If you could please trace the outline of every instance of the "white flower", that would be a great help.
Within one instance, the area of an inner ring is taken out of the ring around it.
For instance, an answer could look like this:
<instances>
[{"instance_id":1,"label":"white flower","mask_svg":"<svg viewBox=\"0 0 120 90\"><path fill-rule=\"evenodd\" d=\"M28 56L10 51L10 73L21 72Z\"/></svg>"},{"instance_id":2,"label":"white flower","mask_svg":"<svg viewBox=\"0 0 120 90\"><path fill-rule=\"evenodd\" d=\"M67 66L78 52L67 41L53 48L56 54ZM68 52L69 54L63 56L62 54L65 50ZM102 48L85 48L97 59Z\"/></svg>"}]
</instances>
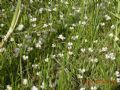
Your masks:
<instances>
[{"instance_id":1,"label":"white flower","mask_svg":"<svg viewBox=\"0 0 120 90\"><path fill-rule=\"evenodd\" d=\"M84 78L82 77L84 76L79 74L76 76L80 79Z\"/></svg>"},{"instance_id":2,"label":"white flower","mask_svg":"<svg viewBox=\"0 0 120 90\"><path fill-rule=\"evenodd\" d=\"M48 62L49 60L49 58L47 58L46 57L45 62Z\"/></svg>"},{"instance_id":3,"label":"white flower","mask_svg":"<svg viewBox=\"0 0 120 90\"><path fill-rule=\"evenodd\" d=\"M27 50L29 52L33 50L33 47L28 47Z\"/></svg>"},{"instance_id":4,"label":"white flower","mask_svg":"<svg viewBox=\"0 0 120 90\"><path fill-rule=\"evenodd\" d=\"M88 48L88 51L93 52L93 49L92 48Z\"/></svg>"},{"instance_id":5,"label":"white flower","mask_svg":"<svg viewBox=\"0 0 120 90\"><path fill-rule=\"evenodd\" d=\"M8 90L12 90L12 87L9 85L7 85L6 89Z\"/></svg>"},{"instance_id":6,"label":"white flower","mask_svg":"<svg viewBox=\"0 0 120 90\"><path fill-rule=\"evenodd\" d=\"M23 85L27 85L28 84L28 80L27 79L23 79Z\"/></svg>"},{"instance_id":7,"label":"white flower","mask_svg":"<svg viewBox=\"0 0 120 90\"><path fill-rule=\"evenodd\" d=\"M0 53L4 52L6 49L4 48L0 48Z\"/></svg>"},{"instance_id":8,"label":"white flower","mask_svg":"<svg viewBox=\"0 0 120 90\"><path fill-rule=\"evenodd\" d=\"M115 29L115 25L113 25L112 24L111 29Z\"/></svg>"},{"instance_id":9,"label":"white flower","mask_svg":"<svg viewBox=\"0 0 120 90\"><path fill-rule=\"evenodd\" d=\"M37 26L34 22L34 24L32 24L32 27L36 27Z\"/></svg>"},{"instance_id":10,"label":"white flower","mask_svg":"<svg viewBox=\"0 0 120 90\"><path fill-rule=\"evenodd\" d=\"M14 38L11 37L10 40L12 43L14 40Z\"/></svg>"},{"instance_id":11,"label":"white flower","mask_svg":"<svg viewBox=\"0 0 120 90\"><path fill-rule=\"evenodd\" d=\"M120 72L118 71L115 72L116 77L120 77Z\"/></svg>"},{"instance_id":12,"label":"white flower","mask_svg":"<svg viewBox=\"0 0 120 90\"><path fill-rule=\"evenodd\" d=\"M36 69L38 68L38 64L33 64L32 67Z\"/></svg>"},{"instance_id":13,"label":"white flower","mask_svg":"<svg viewBox=\"0 0 120 90\"><path fill-rule=\"evenodd\" d=\"M69 4L66 0L66 2L63 3L67 5Z\"/></svg>"},{"instance_id":14,"label":"white flower","mask_svg":"<svg viewBox=\"0 0 120 90\"><path fill-rule=\"evenodd\" d=\"M86 20L89 18L85 15L84 18Z\"/></svg>"},{"instance_id":15,"label":"white flower","mask_svg":"<svg viewBox=\"0 0 120 90\"><path fill-rule=\"evenodd\" d=\"M70 30L73 30L74 28L75 27L70 27Z\"/></svg>"},{"instance_id":16,"label":"white flower","mask_svg":"<svg viewBox=\"0 0 120 90\"><path fill-rule=\"evenodd\" d=\"M81 52L85 52L86 49L85 48L81 48Z\"/></svg>"},{"instance_id":17,"label":"white flower","mask_svg":"<svg viewBox=\"0 0 120 90\"><path fill-rule=\"evenodd\" d=\"M94 40L93 43L98 43L98 40Z\"/></svg>"},{"instance_id":18,"label":"white flower","mask_svg":"<svg viewBox=\"0 0 120 90\"><path fill-rule=\"evenodd\" d=\"M33 0L30 0L31 5L33 2Z\"/></svg>"},{"instance_id":19,"label":"white flower","mask_svg":"<svg viewBox=\"0 0 120 90\"><path fill-rule=\"evenodd\" d=\"M111 33L110 32L109 37L113 37L114 35L115 34Z\"/></svg>"},{"instance_id":20,"label":"white flower","mask_svg":"<svg viewBox=\"0 0 120 90\"><path fill-rule=\"evenodd\" d=\"M88 42L88 40L86 39L83 41Z\"/></svg>"},{"instance_id":21,"label":"white flower","mask_svg":"<svg viewBox=\"0 0 120 90\"><path fill-rule=\"evenodd\" d=\"M60 17L62 20L64 16L63 15L62 13L60 16Z\"/></svg>"},{"instance_id":22,"label":"white flower","mask_svg":"<svg viewBox=\"0 0 120 90\"><path fill-rule=\"evenodd\" d=\"M23 24L19 24L17 28L17 30L21 31L22 29L23 31L24 25Z\"/></svg>"},{"instance_id":23,"label":"white flower","mask_svg":"<svg viewBox=\"0 0 120 90\"><path fill-rule=\"evenodd\" d=\"M105 55L105 57L106 59L115 60L115 57L114 53L109 53Z\"/></svg>"},{"instance_id":24,"label":"white flower","mask_svg":"<svg viewBox=\"0 0 120 90\"><path fill-rule=\"evenodd\" d=\"M58 36L59 39L64 40L65 40L65 38L62 34Z\"/></svg>"},{"instance_id":25,"label":"white flower","mask_svg":"<svg viewBox=\"0 0 120 90\"><path fill-rule=\"evenodd\" d=\"M41 73L42 72L37 72L36 74L38 77Z\"/></svg>"},{"instance_id":26,"label":"white flower","mask_svg":"<svg viewBox=\"0 0 120 90\"><path fill-rule=\"evenodd\" d=\"M43 27L44 28L48 27L48 25L46 24L44 24Z\"/></svg>"},{"instance_id":27,"label":"white flower","mask_svg":"<svg viewBox=\"0 0 120 90\"><path fill-rule=\"evenodd\" d=\"M23 55L23 60L28 60L28 56Z\"/></svg>"},{"instance_id":28,"label":"white flower","mask_svg":"<svg viewBox=\"0 0 120 90\"><path fill-rule=\"evenodd\" d=\"M99 24L102 26L105 26L105 23L104 22Z\"/></svg>"},{"instance_id":29,"label":"white flower","mask_svg":"<svg viewBox=\"0 0 120 90\"><path fill-rule=\"evenodd\" d=\"M43 12L43 8L40 8L39 11L41 14Z\"/></svg>"},{"instance_id":30,"label":"white flower","mask_svg":"<svg viewBox=\"0 0 120 90\"><path fill-rule=\"evenodd\" d=\"M98 59L96 58L91 58L90 61L94 63L94 62L98 62Z\"/></svg>"},{"instance_id":31,"label":"white flower","mask_svg":"<svg viewBox=\"0 0 120 90\"><path fill-rule=\"evenodd\" d=\"M3 22L2 24L0 24L1 27L5 27L4 26Z\"/></svg>"},{"instance_id":32,"label":"white flower","mask_svg":"<svg viewBox=\"0 0 120 90\"><path fill-rule=\"evenodd\" d=\"M55 48L56 46L56 44L52 44L52 47Z\"/></svg>"},{"instance_id":33,"label":"white flower","mask_svg":"<svg viewBox=\"0 0 120 90\"><path fill-rule=\"evenodd\" d=\"M92 90L97 90L97 87L96 86L92 86L91 89Z\"/></svg>"},{"instance_id":34,"label":"white flower","mask_svg":"<svg viewBox=\"0 0 120 90\"><path fill-rule=\"evenodd\" d=\"M78 39L79 36L77 34L76 36L72 36L71 39L74 40Z\"/></svg>"},{"instance_id":35,"label":"white flower","mask_svg":"<svg viewBox=\"0 0 120 90\"><path fill-rule=\"evenodd\" d=\"M30 22L36 22L37 20L37 18L36 17L32 17L30 20Z\"/></svg>"},{"instance_id":36,"label":"white flower","mask_svg":"<svg viewBox=\"0 0 120 90\"><path fill-rule=\"evenodd\" d=\"M81 23L82 25L86 25L86 21L82 21Z\"/></svg>"},{"instance_id":37,"label":"white flower","mask_svg":"<svg viewBox=\"0 0 120 90\"><path fill-rule=\"evenodd\" d=\"M32 86L31 90L38 90L38 88L36 86Z\"/></svg>"},{"instance_id":38,"label":"white flower","mask_svg":"<svg viewBox=\"0 0 120 90\"><path fill-rule=\"evenodd\" d=\"M68 47L72 46L74 44L72 42L68 42Z\"/></svg>"},{"instance_id":39,"label":"white flower","mask_svg":"<svg viewBox=\"0 0 120 90\"><path fill-rule=\"evenodd\" d=\"M53 7L53 11L57 11L57 10L56 6L54 9Z\"/></svg>"},{"instance_id":40,"label":"white flower","mask_svg":"<svg viewBox=\"0 0 120 90\"><path fill-rule=\"evenodd\" d=\"M112 19L111 18L111 17L107 15L105 15L105 18L107 21Z\"/></svg>"},{"instance_id":41,"label":"white flower","mask_svg":"<svg viewBox=\"0 0 120 90\"><path fill-rule=\"evenodd\" d=\"M80 90L85 90L85 87L81 87Z\"/></svg>"},{"instance_id":42,"label":"white flower","mask_svg":"<svg viewBox=\"0 0 120 90\"><path fill-rule=\"evenodd\" d=\"M81 69L78 69L80 73L84 73L85 71L84 67L83 69L79 68Z\"/></svg>"},{"instance_id":43,"label":"white flower","mask_svg":"<svg viewBox=\"0 0 120 90\"><path fill-rule=\"evenodd\" d=\"M119 39L116 35L114 41L118 41Z\"/></svg>"},{"instance_id":44,"label":"white flower","mask_svg":"<svg viewBox=\"0 0 120 90\"><path fill-rule=\"evenodd\" d=\"M43 81L42 84L40 87L43 89L45 88L45 83Z\"/></svg>"},{"instance_id":45,"label":"white flower","mask_svg":"<svg viewBox=\"0 0 120 90\"><path fill-rule=\"evenodd\" d=\"M68 55L73 55L73 53L74 52L70 51L69 50Z\"/></svg>"},{"instance_id":46,"label":"white flower","mask_svg":"<svg viewBox=\"0 0 120 90\"><path fill-rule=\"evenodd\" d=\"M117 83L120 83L120 78L115 79L117 80Z\"/></svg>"},{"instance_id":47,"label":"white flower","mask_svg":"<svg viewBox=\"0 0 120 90\"><path fill-rule=\"evenodd\" d=\"M103 52L105 52L109 49L107 47L103 47L100 51Z\"/></svg>"},{"instance_id":48,"label":"white flower","mask_svg":"<svg viewBox=\"0 0 120 90\"><path fill-rule=\"evenodd\" d=\"M59 57L63 57L65 55L63 53L59 53L58 55Z\"/></svg>"},{"instance_id":49,"label":"white flower","mask_svg":"<svg viewBox=\"0 0 120 90\"><path fill-rule=\"evenodd\" d=\"M42 41L40 40L39 39L38 43L35 44L35 47L41 49L42 45L41 47L42 44Z\"/></svg>"}]
</instances>

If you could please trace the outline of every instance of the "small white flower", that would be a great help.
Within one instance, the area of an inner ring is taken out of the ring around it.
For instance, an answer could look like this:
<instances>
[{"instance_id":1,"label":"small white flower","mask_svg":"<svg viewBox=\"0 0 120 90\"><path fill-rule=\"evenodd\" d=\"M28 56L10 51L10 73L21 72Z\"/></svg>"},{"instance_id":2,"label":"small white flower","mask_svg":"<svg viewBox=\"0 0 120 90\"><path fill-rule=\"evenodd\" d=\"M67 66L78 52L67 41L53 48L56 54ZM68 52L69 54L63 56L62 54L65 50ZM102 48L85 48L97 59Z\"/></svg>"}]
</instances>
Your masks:
<instances>
[{"instance_id":1,"label":"small white flower","mask_svg":"<svg viewBox=\"0 0 120 90\"><path fill-rule=\"evenodd\" d=\"M62 34L58 36L59 39L64 40L65 40L65 38Z\"/></svg>"},{"instance_id":2,"label":"small white flower","mask_svg":"<svg viewBox=\"0 0 120 90\"><path fill-rule=\"evenodd\" d=\"M23 79L23 85L27 85L28 84L28 80L27 79Z\"/></svg>"},{"instance_id":3,"label":"small white flower","mask_svg":"<svg viewBox=\"0 0 120 90\"><path fill-rule=\"evenodd\" d=\"M105 18L107 21L112 19L111 18L111 17L107 15L105 15Z\"/></svg>"},{"instance_id":4,"label":"small white flower","mask_svg":"<svg viewBox=\"0 0 120 90\"><path fill-rule=\"evenodd\" d=\"M112 30L115 29L115 25L112 25L111 28Z\"/></svg>"},{"instance_id":5,"label":"small white flower","mask_svg":"<svg viewBox=\"0 0 120 90\"><path fill-rule=\"evenodd\" d=\"M41 73L42 72L37 72L36 74L38 77Z\"/></svg>"},{"instance_id":6,"label":"small white flower","mask_svg":"<svg viewBox=\"0 0 120 90\"><path fill-rule=\"evenodd\" d=\"M62 18L64 17L62 13L60 16L60 19L64 19Z\"/></svg>"},{"instance_id":7,"label":"small white flower","mask_svg":"<svg viewBox=\"0 0 120 90\"><path fill-rule=\"evenodd\" d=\"M24 25L23 24L19 24L17 28L17 30L21 31L22 29L23 31Z\"/></svg>"},{"instance_id":8,"label":"small white flower","mask_svg":"<svg viewBox=\"0 0 120 90\"><path fill-rule=\"evenodd\" d=\"M109 53L105 55L105 57L106 59L115 60L115 57L114 53Z\"/></svg>"},{"instance_id":9,"label":"small white flower","mask_svg":"<svg viewBox=\"0 0 120 90\"><path fill-rule=\"evenodd\" d=\"M115 72L116 77L120 77L120 72L118 71Z\"/></svg>"},{"instance_id":10,"label":"small white flower","mask_svg":"<svg viewBox=\"0 0 120 90\"><path fill-rule=\"evenodd\" d=\"M93 43L98 43L98 40L94 40Z\"/></svg>"},{"instance_id":11,"label":"small white flower","mask_svg":"<svg viewBox=\"0 0 120 90\"><path fill-rule=\"evenodd\" d=\"M43 89L45 88L45 83L43 81L42 84L40 87Z\"/></svg>"},{"instance_id":12,"label":"small white flower","mask_svg":"<svg viewBox=\"0 0 120 90\"><path fill-rule=\"evenodd\" d=\"M32 86L31 90L38 90L38 88L36 86Z\"/></svg>"},{"instance_id":13,"label":"small white flower","mask_svg":"<svg viewBox=\"0 0 120 90\"><path fill-rule=\"evenodd\" d=\"M83 69L79 68L81 69L78 69L80 73L84 73L85 71L84 67Z\"/></svg>"},{"instance_id":14,"label":"small white flower","mask_svg":"<svg viewBox=\"0 0 120 90\"><path fill-rule=\"evenodd\" d=\"M70 27L70 30L73 30L74 28L75 27Z\"/></svg>"},{"instance_id":15,"label":"small white flower","mask_svg":"<svg viewBox=\"0 0 120 90\"><path fill-rule=\"evenodd\" d=\"M53 7L53 11L57 11L57 10L56 6L54 9Z\"/></svg>"},{"instance_id":16,"label":"small white flower","mask_svg":"<svg viewBox=\"0 0 120 90\"><path fill-rule=\"evenodd\" d=\"M116 36L115 35L114 41L118 41L120 39Z\"/></svg>"},{"instance_id":17,"label":"small white flower","mask_svg":"<svg viewBox=\"0 0 120 90\"><path fill-rule=\"evenodd\" d=\"M92 48L88 48L89 53L90 52L93 52L93 49Z\"/></svg>"},{"instance_id":18,"label":"small white flower","mask_svg":"<svg viewBox=\"0 0 120 90\"><path fill-rule=\"evenodd\" d=\"M91 90L97 90L97 87L95 86L91 86Z\"/></svg>"},{"instance_id":19,"label":"small white flower","mask_svg":"<svg viewBox=\"0 0 120 90\"><path fill-rule=\"evenodd\" d=\"M44 28L48 27L48 25L46 24L44 24L43 27Z\"/></svg>"},{"instance_id":20,"label":"small white flower","mask_svg":"<svg viewBox=\"0 0 120 90\"><path fill-rule=\"evenodd\" d=\"M8 90L12 90L12 87L9 85L7 85L6 89Z\"/></svg>"},{"instance_id":21,"label":"small white flower","mask_svg":"<svg viewBox=\"0 0 120 90\"><path fill-rule=\"evenodd\" d=\"M23 55L23 60L28 60L28 56Z\"/></svg>"},{"instance_id":22,"label":"small white flower","mask_svg":"<svg viewBox=\"0 0 120 90\"><path fill-rule=\"evenodd\" d=\"M30 22L36 22L37 20L37 18L36 17L32 17L30 20Z\"/></svg>"},{"instance_id":23,"label":"small white flower","mask_svg":"<svg viewBox=\"0 0 120 90\"><path fill-rule=\"evenodd\" d=\"M33 0L30 0L31 5L33 2Z\"/></svg>"},{"instance_id":24,"label":"small white flower","mask_svg":"<svg viewBox=\"0 0 120 90\"><path fill-rule=\"evenodd\" d=\"M76 36L72 36L71 39L74 40L78 39L79 36L77 34Z\"/></svg>"},{"instance_id":25,"label":"small white flower","mask_svg":"<svg viewBox=\"0 0 120 90\"><path fill-rule=\"evenodd\" d=\"M76 76L80 79L84 78L82 77L84 76L79 74Z\"/></svg>"},{"instance_id":26,"label":"small white flower","mask_svg":"<svg viewBox=\"0 0 120 90\"><path fill-rule=\"evenodd\" d=\"M97 58L91 58L90 61L94 63L95 61L95 63L99 61L98 60Z\"/></svg>"},{"instance_id":27,"label":"small white flower","mask_svg":"<svg viewBox=\"0 0 120 90\"><path fill-rule=\"evenodd\" d=\"M89 18L85 15L84 18L86 20Z\"/></svg>"},{"instance_id":28,"label":"small white flower","mask_svg":"<svg viewBox=\"0 0 120 90\"><path fill-rule=\"evenodd\" d=\"M73 53L74 52L70 51L69 50L68 55L73 55Z\"/></svg>"},{"instance_id":29,"label":"small white flower","mask_svg":"<svg viewBox=\"0 0 120 90\"><path fill-rule=\"evenodd\" d=\"M33 64L32 67L36 69L38 68L38 64Z\"/></svg>"},{"instance_id":30,"label":"small white flower","mask_svg":"<svg viewBox=\"0 0 120 90\"><path fill-rule=\"evenodd\" d=\"M85 90L85 87L81 87L80 90Z\"/></svg>"},{"instance_id":31,"label":"small white flower","mask_svg":"<svg viewBox=\"0 0 120 90\"><path fill-rule=\"evenodd\" d=\"M117 83L120 83L120 78L115 79L117 80Z\"/></svg>"},{"instance_id":32,"label":"small white flower","mask_svg":"<svg viewBox=\"0 0 120 90\"><path fill-rule=\"evenodd\" d=\"M81 52L85 52L87 50L85 48L81 48Z\"/></svg>"},{"instance_id":33,"label":"small white flower","mask_svg":"<svg viewBox=\"0 0 120 90\"><path fill-rule=\"evenodd\" d=\"M66 2L63 3L67 5L69 4L66 0Z\"/></svg>"},{"instance_id":34,"label":"small white flower","mask_svg":"<svg viewBox=\"0 0 120 90\"><path fill-rule=\"evenodd\" d=\"M113 37L114 35L115 34L111 33L110 32L109 37Z\"/></svg>"},{"instance_id":35,"label":"small white flower","mask_svg":"<svg viewBox=\"0 0 120 90\"><path fill-rule=\"evenodd\" d=\"M99 24L102 26L105 26L105 23L104 22Z\"/></svg>"},{"instance_id":36,"label":"small white flower","mask_svg":"<svg viewBox=\"0 0 120 90\"><path fill-rule=\"evenodd\" d=\"M65 55L63 53L59 53L58 55L59 57L63 57Z\"/></svg>"},{"instance_id":37,"label":"small white flower","mask_svg":"<svg viewBox=\"0 0 120 90\"><path fill-rule=\"evenodd\" d=\"M48 62L49 60L49 58L47 58L46 57L45 62Z\"/></svg>"},{"instance_id":38,"label":"small white flower","mask_svg":"<svg viewBox=\"0 0 120 90\"><path fill-rule=\"evenodd\" d=\"M80 12L80 9L78 9L74 10L78 13Z\"/></svg>"},{"instance_id":39,"label":"small white flower","mask_svg":"<svg viewBox=\"0 0 120 90\"><path fill-rule=\"evenodd\" d=\"M10 40L12 43L14 40L14 38L11 37Z\"/></svg>"},{"instance_id":40,"label":"small white flower","mask_svg":"<svg viewBox=\"0 0 120 90\"><path fill-rule=\"evenodd\" d=\"M55 48L56 46L56 44L52 44L52 47Z\"/></svg>"},{"instance_id":41,"label":"small white flower","mask_svg":"<svg viewBox=\"0 0 120 90\"><path fill-rule=\"evenodd\" d=\"M86 40L85 38L84 42L88 42L87 38Z\"/></svg>"},{"instance_id":42,"label":"small white flower","mask_svg":"<svg viewBox=\"0 0 120 90\"><path fill-rule=\"evenodd\" d=\"M86 21L82 21L81 23L82 25L86 25Z\"/></svg>"},{"instance_id":43,"label":"small white flower","mask_svg":"<svg viewBox=\"0 0 120 90\"><path fill-rule=\"evenodd\" d=\"M37 26L34 22L34 24L32 24L32 27L36 27Z\"/></svg>"},{"instance_id":44,"label":"small white flower","mask_svg":"<svg viewBox=\"0 0 120 90\"><path fill-rule=\"evenodd\" d=\"M2 24L0 24L1 27L5 27L4 26L3 22Z\"/></svg>"},{"instance_id":45,"label":"small white flower","mask_svg":"<svg viewBox=\"0 0 120 90\"><path fill-rule=\"evenodd\" d=\"M0 48L0 53L4 52L6 49L4 48Z\"/></svg>"},{"instance_id":46,"label":"small white flower","mask_svg":"<svg viewBox=\"0 0 120 90\"><path fill-rule=\"evenodd\" d=\"M41 14L43 12L43 8L40 8L39 11Z\"/></svg>"},{"instance_id":47,"label":"small white flower","mask_svg":"<svg viewBox=\"0 0 120 90\"><path fill-rule=\"evenodd\" d=\"M71 46L73 46L73 43L72 42L68 42L68 47Z\"/></svg>"},{"instance_id":48,"label":"small white flower","mask_svg":"<svg viewBox=\"0 0 120 90\"><path fill-rule=\"evenodd\" d=\"M107 47L103 47L100 51L103 52L105 52L109 49Z\"/></svg>"}]
</instances>

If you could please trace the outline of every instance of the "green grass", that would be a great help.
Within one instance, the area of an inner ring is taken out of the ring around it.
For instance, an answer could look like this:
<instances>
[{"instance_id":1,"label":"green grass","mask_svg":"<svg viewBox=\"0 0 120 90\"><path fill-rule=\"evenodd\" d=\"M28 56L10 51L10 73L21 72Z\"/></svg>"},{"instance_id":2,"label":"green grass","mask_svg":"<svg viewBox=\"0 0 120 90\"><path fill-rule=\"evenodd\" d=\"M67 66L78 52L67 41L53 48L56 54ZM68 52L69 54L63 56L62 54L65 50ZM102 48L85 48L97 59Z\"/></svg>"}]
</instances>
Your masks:
<instances>
[{"instance_id":1,"label":"green grass","mask_svg":"<svg viewBox=\"0 0 120 90\"><path fill-rule=\"evenodd\" d=\"M119 90L120 84L115 80L120 78L115 75L115 72L120 70L120 35L119 20L120 22L120 1L118 0L34 0L31 4L29 0L18 0L18 1L22 1L22 5L19 7L21 11L19 18L17 24L11 21L17 21L14 17L18 15L15 11L17 9L17 0L9 1L10 0L0 0L0 31L1 41L8 31L11 26L11 23L14 23L13 28L14 30L2 48L0 48L0 90L5 90L9 84L9 88L12 87L12 90L38 90L36 89L32 89L34 85L39 90L82 90L81 88L85 87L85 90ZM27 78L27 84L22 82ZM94 85L98 89L91 89ZM86 69L82 73L81 69Z\"/></svg>"}]
</instances>

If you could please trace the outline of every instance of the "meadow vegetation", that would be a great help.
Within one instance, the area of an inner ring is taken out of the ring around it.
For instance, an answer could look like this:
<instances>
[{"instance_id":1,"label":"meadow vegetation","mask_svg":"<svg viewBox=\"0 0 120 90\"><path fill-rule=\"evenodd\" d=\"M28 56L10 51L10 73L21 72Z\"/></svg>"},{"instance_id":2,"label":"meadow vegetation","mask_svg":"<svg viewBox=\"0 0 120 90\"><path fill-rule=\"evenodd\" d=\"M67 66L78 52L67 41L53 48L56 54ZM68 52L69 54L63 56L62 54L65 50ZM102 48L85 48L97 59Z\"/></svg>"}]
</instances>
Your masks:
<instances>
[{"instance_id":1,"label":"meadow vegetation","mask_svg":"<svg viewBox=\"0 0 120 90\"><path fill-rule=\"evenodd\" d=\"M6 34L11 27L13 28L13 32L4 43L4 44L0 49L0 90L120 90L120 39L120 26L119 28L120 20L120 0L0 0L0 43L4 39ZM19 1L19 9L16 9ZM18 20L12 17L18 16ZM20 13L17 11L20 10Z\"/></svg>"}]
</instances>

